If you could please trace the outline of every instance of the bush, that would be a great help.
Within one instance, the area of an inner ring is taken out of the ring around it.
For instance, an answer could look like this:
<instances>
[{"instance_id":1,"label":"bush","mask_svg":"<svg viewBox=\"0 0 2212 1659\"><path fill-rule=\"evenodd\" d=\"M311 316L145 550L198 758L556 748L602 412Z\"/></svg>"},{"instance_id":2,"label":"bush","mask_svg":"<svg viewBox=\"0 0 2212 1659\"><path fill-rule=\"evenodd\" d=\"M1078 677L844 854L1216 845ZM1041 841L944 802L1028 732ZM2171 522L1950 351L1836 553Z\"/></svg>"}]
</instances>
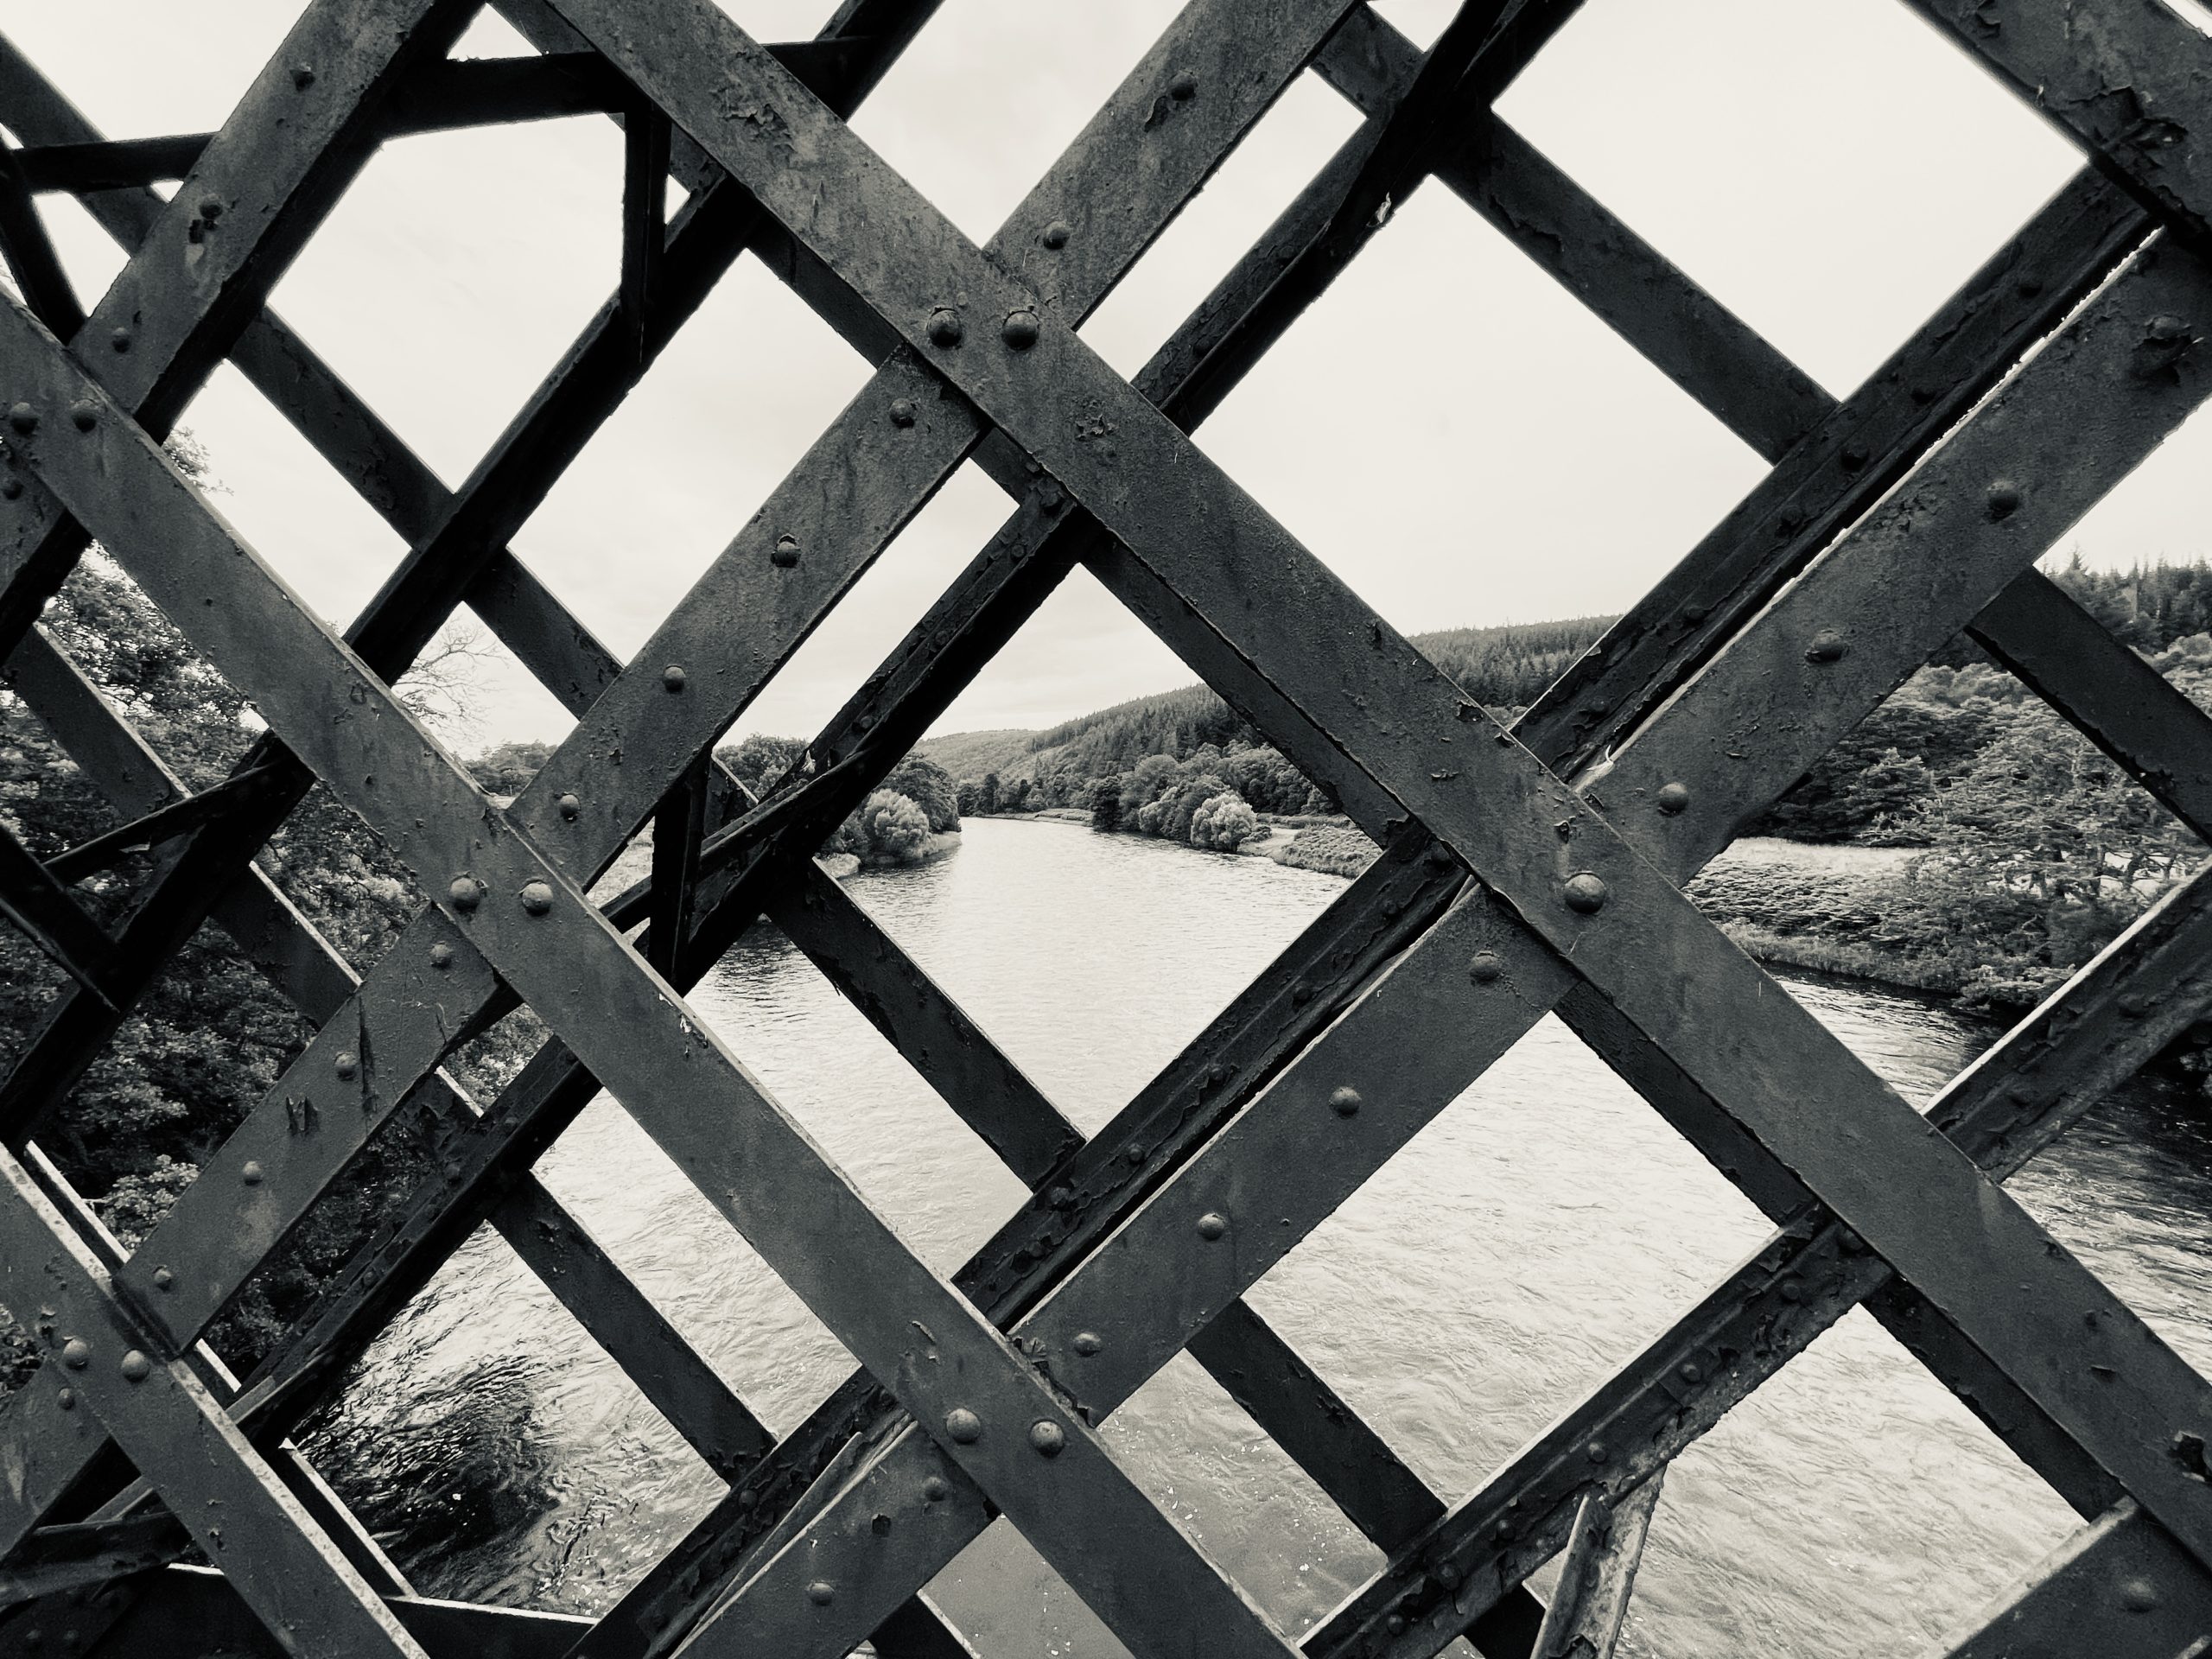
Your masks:
<instances>
[{"instance_id":1,"label":"bush","mask_svg":"<svg viewBox=\"0 0 2212 1659\"><path fill-rule=\"evenodd\" d=\"M1111 832L1119 828L1122 816L1121 786L1117 779L1098 779L1092 787L1090 804L1092 828L1102 831Z\"/></svg>"},{"instance_id":2,"label":"bush","mask_svg":"<svg viewBox=\"0 0 2212 1659\"><path fill-rule=\"evenodd\" d=\"M1202 804L1191 820L1190 836L1192 845L1206 849L1232 852L1259 834L1257 817L1250 805L1234 793L1224 792Z\"/></svg>"},{"instance_id":3,"label":"bush","mask_svg":"<svg viewBox=\"0 0 2212 1659\"><path fill-rule=\"evenodd\" d=\"M857 814L861 845L853 849L866 861L907 862L917 861L932 830L924 810L908 797L881 788L870 795Z\"/></svg>"}]
</instances>

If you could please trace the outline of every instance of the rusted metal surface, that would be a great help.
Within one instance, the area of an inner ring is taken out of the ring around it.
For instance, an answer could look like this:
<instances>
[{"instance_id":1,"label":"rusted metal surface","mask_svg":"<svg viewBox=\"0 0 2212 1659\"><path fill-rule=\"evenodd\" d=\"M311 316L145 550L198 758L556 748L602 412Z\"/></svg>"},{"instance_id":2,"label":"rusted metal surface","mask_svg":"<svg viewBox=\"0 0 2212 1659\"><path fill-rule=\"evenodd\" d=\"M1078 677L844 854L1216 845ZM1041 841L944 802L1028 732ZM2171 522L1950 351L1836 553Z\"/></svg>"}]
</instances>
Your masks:
<instances>
[{"instance_id":1,"label":"rusted metal surface","mask_svg":"<svg viewBox=\"0 0 2212 1659\"><path fill-rule=\"evenodd\" d=\"M1178 1352L1192 1352L1390 1559L1299 1648L1311 1655L1610 1653L1668 1462L1850 1308L1864 1305L2092 1524L1955 1653L2178 1652L2212 1632L2205 1384L1995 1185L2212 1007L2212 884L2187 883L1955 1081L1922 1122L1691 910L1679 885L1962 626L2195 827L2212 822L2212 724L2032 570L2033 561L2212 391L2203 40L2152 0L1918 7L2090 149L2095 161L1840 404L1594 201L1488 108L1576 9L1568 0L1471 0L1424 54L1355 0L1194 0L986 249L973 248L843 124L935 8L851 0L812 43L759 47L718 12L666 0L507 0L501 10L546 57L486 65L442 59L474 8L449 0L317 0L220 133L110 143L0 41L0 250L25 301L0 313L0 403L11 410L0 512L0 628L8 680L127 823L42 867L9 841L10 911L99 988L67 994L1 1085L0 1268L52 1357L0 1413L0 1638L69 1635L84 1651L579 1654L967 1652L919 1588L1003 1514L1136 1652L1284 1652L1289 1639L1118 1469L1093 1427ZM1090 1141L810 859L820 841L1081 563L1385 844L1385 855ZM1211 465L1186 436L1433 174L1774 465L1771 474L1510 731L1476 708ZM1768 1245L1471 1497L1432 1492L1241 1295L1535 1022L1554 1009L1778 1225ZM281 1437L452 1250L488 1219L733 1490L596 1624L416 1599ZM582 112L625 124L622 284L467 480L453 491L262 300L378 142L394 134ZM749 248L879 367L630 664L594 640L505 543L733 261ZM950 1280L918 1262L680 998L765 911L1036 1194ZM320 1031L136 1254L108 1240L29 1137L185 937L212 916ZM857 1357L863 1368L778 1442L529 1170L603 1083ZM169 421L226 354L407 542L407 557L342 641L295 604L159 453ZM1013 516L779 783L756 802L709 758L710 747L954 469L971 458L1014 499ZM1361 111L1363 125L1138 375L1123 382L1072 334L1288 84L1310 66ZM93 533L270 720L270 734L230 782L194 796L29 624ZM412 723L386 687L466 603L580 721L524 796L500 811ZM384 1128L406 1113L432 1146L423 1181L239 1389L195 1339ZM248 860L316 777L367 822L435 901L359 979ZM133 257L86 318L52 259L32 200L73 192ZM438 1070L454 1046L522 1001L557 1033L494 1102L464 1100ZM114 938L72 931L67 882L130 849L156 858L153 893ZM651 878L596 905L583 890L650 823ZM1562 1593L1546 1611L1523 1580L1563 1548ZM168 1566L192 1538L221 1574Z\"/></svg>"}]
</instances>

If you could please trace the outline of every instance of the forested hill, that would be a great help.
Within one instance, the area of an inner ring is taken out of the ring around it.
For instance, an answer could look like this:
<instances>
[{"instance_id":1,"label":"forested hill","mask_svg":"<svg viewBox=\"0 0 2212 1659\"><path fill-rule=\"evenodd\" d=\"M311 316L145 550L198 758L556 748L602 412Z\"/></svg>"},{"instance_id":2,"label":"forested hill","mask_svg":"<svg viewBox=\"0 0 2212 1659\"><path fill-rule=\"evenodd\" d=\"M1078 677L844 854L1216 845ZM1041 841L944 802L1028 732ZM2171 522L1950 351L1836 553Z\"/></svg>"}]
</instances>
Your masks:
<instances>
[{"instance_id":1,"label":"forested hill","mask_svg":"<svg viewBox=\"0 0 2212 1659\"><path fill-rule=\"evenodd\" d=\"M1227 750L1234 741L1254 745L1262 741L1210 689L1196 685L1130 701L1081 716L1044 731L1007 730L956 734L925 741L917 750L960 778L996 772L1007 779L1063 772L1087 779L1127 772L1148 755L1185 758L1207 746ZM1593 616L1541 623L1447 630L1414 636L1414 642L1477 700L1494 708L1517 708L1529 702L1615 619Z\"/></svg>"}]
</instances>

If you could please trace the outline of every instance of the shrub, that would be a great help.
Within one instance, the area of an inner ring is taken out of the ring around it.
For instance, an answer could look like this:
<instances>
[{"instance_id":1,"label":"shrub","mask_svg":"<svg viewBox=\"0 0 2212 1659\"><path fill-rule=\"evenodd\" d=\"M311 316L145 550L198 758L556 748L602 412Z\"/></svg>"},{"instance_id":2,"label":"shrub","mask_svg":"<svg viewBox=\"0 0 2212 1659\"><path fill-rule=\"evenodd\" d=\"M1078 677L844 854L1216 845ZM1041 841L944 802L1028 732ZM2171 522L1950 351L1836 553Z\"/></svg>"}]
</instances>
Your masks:
<instances>
[{"instance_id":1,"label":"shrub","mask_svg":"<svg viewBox=\"0 0 2212 1659\"><path fill-rule=\"evenodd\" d=\"M862 847L859 850L861 857L886 861L912 861L918 857L931 834L931 824L922 808L909 798L889 790L878 790L869 796L858 814Z\"/></svg>"},{"instance_id":2,"label":"shrub","mask_svg":"<svg viewBox=\"0 0 2212 1659\"><path fill-rule=\"evenodd\" d=\"M1235 793L1224 792L1202 804L1192 817L1190 829L1191 843L1202 849L1233 852L1260 832L1256 817L1251 806Z\"/></svg>"}]
</instances>

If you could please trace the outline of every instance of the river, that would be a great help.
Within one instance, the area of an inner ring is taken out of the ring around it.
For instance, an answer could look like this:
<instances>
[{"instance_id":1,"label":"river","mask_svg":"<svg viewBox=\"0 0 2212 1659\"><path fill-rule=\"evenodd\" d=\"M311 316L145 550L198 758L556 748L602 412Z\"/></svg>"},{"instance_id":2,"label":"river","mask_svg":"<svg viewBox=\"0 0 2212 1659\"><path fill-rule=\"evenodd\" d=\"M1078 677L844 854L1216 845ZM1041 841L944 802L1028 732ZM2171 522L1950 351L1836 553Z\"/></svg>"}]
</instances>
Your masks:
<instances>
[{"instance_id":1,"label":"river","mask_svg":"<svg viewBox=\"0 0 2212 1659\"><path fill-rule=\"evenodd\" d=\"M1555 1020L1548 1020L1254 1289L1250 1300L1442 1494L1459 1497L1697 1298L1767 1234L1761 1217ZM1851 1656L1912 1652L1967 1618L2070 1530L2074 1516L1863 1313L1853 1313L1675 1465L1657 1511L1623 1652L1679 1659L1778 1652ZM602 1610L719 1497L721 1485L488 1230L464 1248L368 1353L309 1443L319 1461L372 1519L423 1592L588 1613ZM918 870L859 874L849 889L1086 1132L1095 1130L1337 893L1334 878L1059 823L979 820L957 855ZM692 1003L919 1252L948 1274L1025 1198L1021 1187L791 945L764 926L700 986ZM790 1428L850 1369L850 1359L611 1101L601 1099L540 1166L540 1173L774 1430ZM1179 1358L1108 1421L1103 1433L1141 1482L1291 1631L1308 1626L1371 1573L1381 1558L1192 1361ZM2169 1084L2139 1080L2024 1171L2010 1188L2199 1368L2212 1369L2206 1215L2212 1208L2212 1120ZM1090 1659L1122 1651L1002 1522L941 1577L933 1594L985 1655ZM1894 1085L1921 1104L1998 1031L1936 1005L1863 987L1790 979L1790 989Z\"/></svg>"}]
</instances>

